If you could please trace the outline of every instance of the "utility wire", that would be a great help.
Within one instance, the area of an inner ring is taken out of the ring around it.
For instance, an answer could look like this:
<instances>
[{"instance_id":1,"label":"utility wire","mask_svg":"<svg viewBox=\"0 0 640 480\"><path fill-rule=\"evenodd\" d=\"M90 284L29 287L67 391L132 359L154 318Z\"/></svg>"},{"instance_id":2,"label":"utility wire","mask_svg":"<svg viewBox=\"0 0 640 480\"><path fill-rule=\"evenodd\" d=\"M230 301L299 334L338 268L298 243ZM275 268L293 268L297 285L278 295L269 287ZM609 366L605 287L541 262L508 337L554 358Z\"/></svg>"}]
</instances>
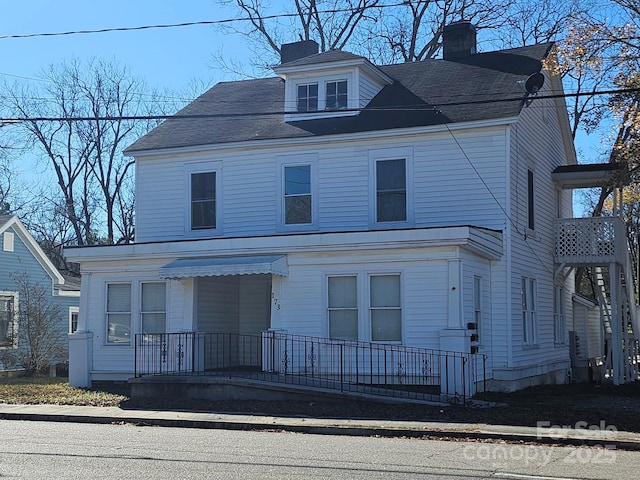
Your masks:
<instances>
[{"instance_id":1,"label":"utility wire","mask_svg":"<svg viewBox=\"0 0 640 480\"><path fill-rule=\"evenodd\" d=\"M640 92L640 87L633 88L610 90L605 90L593 92L582 92L546 95L507 97L509 98L447 102L419 105L400 105L381 107L368 107L361 109L346 109L340 110L341 113L380 112L407 111L420 112L437 111L439 107L502 103L507 102L525 102L538 100L601 95L608 95ZM297 112L278 111L251 112L196 114L172 114L149 115L87 116L66 116L10 117L0 118L0 122L7 123L15 123L25 121L38 121L42 122L49 121L65 122L76 121L94 121L98 120L105 121L132 120L161 120L172 119L176 120L193 119L233 118L293 114Z\"/></svg>"}]
</instances>

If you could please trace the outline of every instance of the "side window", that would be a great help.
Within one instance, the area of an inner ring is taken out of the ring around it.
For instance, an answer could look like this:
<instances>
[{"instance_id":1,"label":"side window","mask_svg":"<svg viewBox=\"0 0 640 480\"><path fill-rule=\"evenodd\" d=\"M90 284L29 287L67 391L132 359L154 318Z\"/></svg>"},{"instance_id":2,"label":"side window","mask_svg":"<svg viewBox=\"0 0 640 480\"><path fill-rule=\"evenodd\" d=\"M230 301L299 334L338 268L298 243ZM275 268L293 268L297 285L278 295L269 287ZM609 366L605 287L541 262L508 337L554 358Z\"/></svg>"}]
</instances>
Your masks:
<instances>
[{"instance_id":1,"label":"side window","mask_svg":"<svg viewBox=\"0 0 640 480\"><path fill-rule=\"evenodd\" d=\"M521 286L522 290L522 311L523 343L526 345L535 345L537 342L537 322L536 299L537 291L536 280L532 278L522 277L522 282Z\"/></svg>"},{"instance_id":2,"label":"side window","mask_svg":"<svg viewBox=\"0 0 640 480\"><path fill-rule=\"evenodd\" d=\"M402 341L402 315L401 298L400 275L372 275L370 278L370 314L371 336L371 341Z\"/></svg>"},{"instance_id":3,"label":"side window","mask_svg":"<svg viewBox=\"0 0 640 480\"><path fill-rule=\"evenodd\" d=\"M141 312L142 334L157 334L166 332L166 282L143 282L141 285Z\"/></svg>"},{"instance_id":4,"label":"side window","mask_svg":"<svg viewBox=\"0 0 640 480\"><path fill-rule=\"evenodd\" d=\"M566 330L563 301L564 295L564 289L560 286L556 285L554 288L554 339L556 344L564 344L566 341L566 336L565 332Z\"/></svg>"},{"instance_id":5,"label":"side window","mask_svg":"<svg viewBox=\"0 0 640 480\"><path fill-rule=\"evenodd\" d=\"M0 347L12 347L18 344L15 337L17 334L17 328L15 314L15 300L14 296L6 295L0 295Z\"/></svg>"},{"instance_id":6,"label":"side window","mask_svg":"<svg viewBox=\"0 0 640 480\"><path fill-rule=\"evenodd\" d=\"M318 111L318 86L317 82L312 84L303 84L297 86L297 111L301 112Z\"/></svg>"},{"instance_id":7,"label":"side window","mask_svg":"<svg viewBox=\"0 0 640 480\"><path fill-rule=\"evenodd\" d=\"M474 276L473 281L473 306L474 310L473 315L475 325L476 335L475 341L478 342L481 340L480 335L482 328L482 278L478 276Z\"/></svg>"},{"instance_id":8,"label":"side window","mask_svg":"<svg viewBox=\"0 0 640 480\"><path fill-rule=\"evenodd\" d=\"M204 172L202 173L192 173L190 177L191 230L206 229L216 229L216 179L216 172Z\"/></svg>"},{"instance_id":9,"label":"side window","mask_svg":"<svg viewBox=\"0 0 640 480\"><path fill-rule=\"evenodd\" d=\"M131 335L131 283L109 283L107 286L107 301L106 308L107 330L107 342L117 344L130 343Z\"/></svg>"},{"instance_id":10,"label":"side window","mask_svg":"<svg viewBox=\"0 0 640 480\"><path fill-rule=\"evenodd\" d=\"M79 307L69 307L69 333L75 333L78 329L78 327Z\"/></svg>"},{"instance_id":11,"label":"side window","mask_svg":"<svg viewBox=\"0 0 640 480\"><path fill-rule=\"evenodd\" d=\"M393 159L391 160L380 160L376 161L376 222L399 222L407 220L407 192L406 159Z\"/></svg>"},{"instance_id":12,"label":"side window","mask_svg":"<svg viewBox=\"0 0 640 480\"><path fill-rule=\"evenodd\" d=\"M353 340L354 341L358 340L358 310L357 287L357 276L334 276L328 278L328 303L329 337L332 339Z\"/></svg>"},{"instance_id":13,"label":"side window","mask_svg":"<svg viewBox=\"0 0 640 480\"><path fill-rule=\"evenodd\" d=\"M312 213L311 170L311 165L293 165L284 167L284 214L283 216L285 225L310 224L313 222Z\"/></svg>"},{"instance_id":14,"label":"side window","mask_svg":"<svg viewBox=\"0 0 640 480\"><path fill-rule=\"evenodd\" d=\"M332 110L347 109L347 83L346 79L341 81L326 82L325 109L328 110Z\"/></svg>"}]
</instances>

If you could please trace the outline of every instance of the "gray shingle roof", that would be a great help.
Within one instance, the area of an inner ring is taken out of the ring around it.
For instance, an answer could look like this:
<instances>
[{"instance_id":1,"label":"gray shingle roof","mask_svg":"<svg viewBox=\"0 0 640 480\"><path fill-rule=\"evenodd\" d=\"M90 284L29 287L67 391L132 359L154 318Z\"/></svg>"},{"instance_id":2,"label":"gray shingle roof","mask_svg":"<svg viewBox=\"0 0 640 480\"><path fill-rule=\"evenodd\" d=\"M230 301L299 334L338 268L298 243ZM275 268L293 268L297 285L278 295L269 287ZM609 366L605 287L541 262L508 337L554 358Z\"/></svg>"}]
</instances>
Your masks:
<instances>
[{"instance_id":1,"label":"gray shingle roof","mask_svg":"<svg viewBox=\"0 0 640 480\"><path fill-rule=\"evenodd\" d=\"M519 82L541 69L541 61L549 52L551 43L478 54L453 61L437 59L378 67L386 74L394 79L394 83L383 88L369 104L356 116L289 122L283 121L284 81L278 77L241 81L219 83L169 119L139 139L125 151L130 154L139 151L260 140L294 138L434 125L448 123L505 118L518 115L524 104L526 93ZM358 58L350 54L328 52L306 58L320 57L337 59Z\"/></svg>"}]
</instances>

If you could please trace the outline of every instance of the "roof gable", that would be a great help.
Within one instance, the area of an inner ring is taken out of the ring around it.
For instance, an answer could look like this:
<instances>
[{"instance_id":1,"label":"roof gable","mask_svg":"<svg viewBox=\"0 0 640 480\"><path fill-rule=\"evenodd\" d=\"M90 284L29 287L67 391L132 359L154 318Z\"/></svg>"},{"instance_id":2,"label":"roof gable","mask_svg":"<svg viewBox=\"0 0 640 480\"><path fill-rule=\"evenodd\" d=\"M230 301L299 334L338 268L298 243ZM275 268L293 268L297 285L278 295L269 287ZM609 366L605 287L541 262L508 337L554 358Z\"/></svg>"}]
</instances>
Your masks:
<instances>
[{"instance_id":1,"label":"roof gable","mask_svg":"<svg viewBox=\"0 0 640 480\"><path fill-rule=\"evenodd\" d=\"M532 46L479 54L452 61L438 59L376 67L393 81L382 89L365 108L358 110L355 116L285 122L283 108L285 82L278 77L223 83L218 84L126 149L127 154L160 149L191 147L239 142L307 137L436 125L440 124L513 118L519 114L528 95L521 85L528 76L541 70L541 60L547 56L552 44L541 44ZM367 61L361 57L345 52L331 51L290 62L286 66L349 60Z\"/></svg>"}]
</instances>

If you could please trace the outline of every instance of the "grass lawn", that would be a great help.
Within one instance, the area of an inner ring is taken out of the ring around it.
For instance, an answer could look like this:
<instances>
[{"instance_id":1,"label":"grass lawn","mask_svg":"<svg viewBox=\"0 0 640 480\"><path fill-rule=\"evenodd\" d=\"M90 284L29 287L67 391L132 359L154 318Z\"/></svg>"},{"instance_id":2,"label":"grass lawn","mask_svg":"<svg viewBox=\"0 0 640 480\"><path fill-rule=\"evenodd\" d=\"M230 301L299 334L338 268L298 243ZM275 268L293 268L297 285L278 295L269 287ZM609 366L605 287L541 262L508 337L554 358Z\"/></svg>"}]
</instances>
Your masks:
<instances>
[{"instance_id":1,"label":"grass lawn","mask_svg":"<svg viewBox=\"0 0 640 480\"><path fill-rule=\"evenodd\" d=\"M96 406L116 406L133 409L137 408L251 413L272 415L338 418L368 418L392 420L420 420L537 426L538 422L547 422L551 425L568 425L574 427L580 422L595 426L612 426L619 430L640 432L640 383L621 386L583 384L555 385L534 387L512 393L483 393L477 398L501 405L487 408L473 408L454 405L447 407L438 407L425 405L375 403L352 400L329 402L208 401L196 401L177 398L130 399L128 384L97 384L91 389L70 388L66 378L32 377L0 378L0 403L43 404Z\"/></svg>"}]
</instances>

